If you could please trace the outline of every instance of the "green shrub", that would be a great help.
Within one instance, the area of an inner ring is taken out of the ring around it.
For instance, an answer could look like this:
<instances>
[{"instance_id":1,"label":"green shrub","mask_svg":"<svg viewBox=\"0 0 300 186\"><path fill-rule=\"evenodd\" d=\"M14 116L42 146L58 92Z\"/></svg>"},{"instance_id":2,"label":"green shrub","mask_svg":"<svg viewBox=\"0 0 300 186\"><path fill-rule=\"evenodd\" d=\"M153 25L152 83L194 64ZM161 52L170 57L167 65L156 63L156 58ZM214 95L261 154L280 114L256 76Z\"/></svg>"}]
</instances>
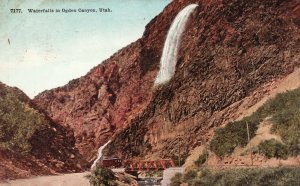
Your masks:
<instances>
[{"instance_id":1,"label":"green shrub","mask_svg":"<svg viewBox=\"0 0 300 186\"><path fill-rule=\"evenodd\" d=\"M227 124L224 128L220 128L215 131L215 135L210 144L210 148L214 153L220 157L231 154L237 146L243 147L247 145L248 141L247 131L246 127L246 123L248 123L249 127L250 138L253 138L260 122L267 117L271 117L271 121L273 121L272 132L281 136L284 143L287 145L288 151L290 151L289 156L297 156L300 152L300 94L300 88L280 94L279 94L274 98L269 100L255 112L251 116L243 118L242 120L234 122Z\"/></svg>"},{"instance_id":2,"label":"green shrub","mask_svg":"<svg viewBox=\"0 0 300 186\"><path fill-rule=\"evenodd\" d=\"M115 181L115 176L112 170L109 169L104 167L95 167L97 168L93 171L92 171L91 175L88 176L90 184L93 186L115 186L117 185Z\"/></svg>"},{"instance_id":3,"label":"green shrub","mask_svg":"<svg viewBox=\"0 0 300 186\"><path fill-rule=\"evenodd\" d=\"M272 117L273 125L271 129L272 132L277 134L280 135L283 141L287 146L288 150L290 156L297 156L300 152L300 110L297 108L291 108L287 110L285 110L277 114Z\"/></svg>"},{"instance_id":4,"label":"green shrub","mask_svg":"<svg viewBox=\"0 0 300 186\"><path fill-rule=\"evenodd\" d=\"M203 151L203 152L198 158L195 162L197 166L198 165L199 166L204 164L206 161L208 157L209 153L206 149Z\"/></svg>"},{"instance_id":5,"label":"green shrub","mask_svg":"<svg viewBox=\"0 0 300 186\"><path fill-rule=\"evenodd\" d=\"M192 180L196 177L197 177L197 171L195 170L190 170L184 174L183 177L183 181L184 183L188 183L189 185L192 184Z\"/></svg>"},{"instance_id":6,"label":"green shrub","mask_svg":"<svg viewBox=\"0 0 300 186\"><path fill-rule=\"evenodd\" d=\"M237 186L244 185L242 186L263 185L270 185L274 186L285 185L300 185L300 168L245 168L243 169L234 169L226 170L215 172L210 171L206 169L200 170L196 177L190 177L190 180L185 180L185 182L192 186L211 186L213 185L224 186L228 185L233 186Z\"/></svg>"},{"instance_id":7,"label":"green shrub","mask_svg":"<svg viewBox=\"0 0 300 186\"><path fill-rule=\"evenodd\" d=\"M182 185L183 181L183 174L181 173L177 173L174 175L175 176L171 178L171 182L170 186L180 186L181 183Z\"/></svg>"},{"instance_id":8,"label":"green shrub","mask_svg":"<svg viewBox=\"0 0 300 186\"><path fill-rule=\"evenodd\" d=\"M0 148L14 152L22 153L31 151L31 145L29 141L31 137L32 137L36 130L41 129L45 127L47 122L44 117L44 116L40 114L35 110L29 107L24 103L19 100L16 96L9 92L5 92L1 89L0 100Z\"/></svg>"},{"instance_id":9,"label":"green shrub","mask_svg":"<svg viewBox=\"0 0 300 186\"><path fill-rule=\"evenodd\" d=\"M270 139L272 140L266 140L260 143L258 147L260 153L264 155L269 158L275 157L278 158L286 159L288 155L288 150L287 146L278 141L274 139Z\"/></svg>"},{"instance_id":10,"label":"green shrub","mask_svg":"<svg viewBox=\"0 0 300 186\"><path fill-rule=\"evenodd\" d=\"M273 123L271 130L273 133L278 134L286 145L288 149L288 156L296 156L300 154L300 88L294 90L279 94L273 99L269 100L265 105L265 110L272 114L272 118L271 119Z\"/></svg>"},{"instance_id":11,"label":"green shrub","mask_svg":"<svg viewBox=\"0 0 300 186\"><path fill-rule=\"evenodd\" d=\"M247 145L248 142L247 125L248 122L250 138L254 137L259 123L262 119L256 115L253 115L255 116L245 118L241 121L238 121L230 123L223 128L220 128L216 130L215 135L210 144L210 148L214 153L220 157L224 157L226 155L230 155L238 145L242 147Z\"/></svg>"}]
</instances>

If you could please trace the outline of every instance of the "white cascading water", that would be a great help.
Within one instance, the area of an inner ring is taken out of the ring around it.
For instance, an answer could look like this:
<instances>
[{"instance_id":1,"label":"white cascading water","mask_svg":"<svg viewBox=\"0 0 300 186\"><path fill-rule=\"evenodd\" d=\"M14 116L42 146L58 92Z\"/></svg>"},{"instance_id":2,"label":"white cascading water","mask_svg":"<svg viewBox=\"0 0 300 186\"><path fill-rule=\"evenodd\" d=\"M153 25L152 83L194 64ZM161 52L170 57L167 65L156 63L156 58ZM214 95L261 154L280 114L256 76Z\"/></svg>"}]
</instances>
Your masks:
<instances>
[{"instance_id":1,"label":"white cascading water","mask_svg":"<svg viewBox=\"0 0 300 186\"><path fill-rule=\"evenodd\" d=\"M161 59L160 64L160 69L157 76L154 84L156 85L165 83L169 81L175 73L175 69L177 61L177 56L180 42L181 36L185 28L186 22L187 22L189 17L192 12L198 5L196 4L193 4L189 5L179 12L172 23L167 35L166 41L165 42Z\"/></svg>"},{"instance_id":2,"label":"white cascading water","mask_svg":"<svg viewBox=\"0 0 300 186\"><path fill-rule=\"evenodd\" d=\"M98 150L97 158L96 158L91 167L92 170L95 166L96 167L97 162L101 159L102 155L102 152L105 147L112 141L110 139L107 143L102 146L100 146L100 148Z\"/></svg>"}]
</instances>

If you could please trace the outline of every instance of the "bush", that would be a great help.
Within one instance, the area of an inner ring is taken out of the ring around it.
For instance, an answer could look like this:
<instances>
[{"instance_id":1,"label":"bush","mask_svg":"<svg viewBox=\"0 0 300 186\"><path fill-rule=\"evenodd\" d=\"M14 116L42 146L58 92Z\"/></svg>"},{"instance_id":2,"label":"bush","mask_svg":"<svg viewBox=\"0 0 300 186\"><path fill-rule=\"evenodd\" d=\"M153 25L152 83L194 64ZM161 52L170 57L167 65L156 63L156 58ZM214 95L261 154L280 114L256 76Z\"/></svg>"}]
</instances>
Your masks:
<instances>
[{"instance_id":1,"label":"bush","mask_svg":"<svg viewBox=\"0 0 300 186\"><path fill-rule=\"evenodd\" d=\"M29 141L31 137L32 137L36 130L45 128L47 123L43 115L39 114L38 112L19 100L15 95L7 91L1 90L0 99L0 148L6 150L14 152L23 153L31 151L31 145Z\"/></svg>"},{"instance_id":2,"label":"bush","mask_svg":"<svg viewBox=\"0 0 300 186\"><path fill-rule=\"evenodd\" d=\"M203 152L198 158L195 162L197 166L198 165L199 166L204 164L206 161L208 157L209 153L206 149L203 151Z\"/></svg>"},{"instance_id":3,"label":"bush","mask_svg":"<svg viewBox=\"0 0 300 186\"><path fill-rule=\"evenodd\" d=\"M262 119L257 115L253 115L252 117L248 117L240 121L238 121L230 123L223 128L220 128L216 130L215 135L210 144L210 148L216 155L220 157L224 157L226 155L230 155L234 150L237 146L239 146L243 147L247 145L248 142L247 125L248 122L250 138L254 137L259 123Z\"/></svg>"},{"instance_id":4,"label":"bush","mask_svg":"<svg viewBox=\"0 0 300 186\"><path fill-rule=\"evenodd\" d=\"M263 185L270 185L274 186L285 185L299 185L300 183L299 176L300 178L300 168L245 168L243 169L235 169L225 170L217 172L212 172L206 169L200 170L196 177L190 177L189 176L190 180L185 180L185 183L190 183L187 185L196 186L210 186L214 185L223 186L228 185L233 186L237 186L244 185L242 186Z\"/></svg>"},{"instance_id":5,"label":"bush","mask_svg":"<svg viewBox=\"0 0 300 186\"><path fill-rule=\"evenodd\" d=\"M115 176L112 170L109 169L104 167L96 167L96 168L93 172L92 170L92 174L88 176L90 184L93 186L115 186L117 185L115 181Z\"/></svg>"},{"instance_id":6,"label":"bush","mask_svg":"<svg viewBox=\"0 0 300 186\"><path fill-rule=\"evenodd\" d=\"M274 139L270 139L272 140L266 140L260 143L258 147L260 153L264 155L269 158L275 157L278 158L286 159L288 155L288 150L287 146L278 141Z\"/></svg>"},{"instance_id":7,"label":"bush","mask_svg":"<svg viewBox=\"0 0 300 186\"><path fill-rule=\"evenodd\" d=\"M279 94L273 99L270 100L265 104L265 108L260 109L273 114L271 119L273 123L271 130L273 133L278 134L286 145L288 149L288 156L296 156L300 154L300 108L300 88L294 90Z\"/></svg>"},{"instance_id":8,"label":"bush","mask_svg":"<svg viewBox=\"0 0 300 186\"><path fill-rule=\"evenodd\" d=\"M189 170L188 172L183 175L183 181L184 183L188 183L189 185L192 184L192 180L196 177L197 177L197 171L195 170Z\"/></svg>"},{"instance_id":9,"label":"bush","mask_svg":"<svg viewBox=\"0 0 300 186\"><path fill-rule=\"evenodd\" d=\"M214 136L210 144L210 148L214 153L220 157L231 154L237 146L243 147L247 145L248 139L246 127L246 123L248 123L249 127L250 138L254 137L257 129L260 122L267 117L271 117L272 122L273 120L272 132L280 135L283 141L287 146L289 152L288 155L291 156L297 156L300 152L300 109L300 88L280 94L279 94L274 98L269 100L255 112L251 116L243 118L242 120L234 122L228 124L223 128L217 129Z\"/></svg>"},{"instance_id":10,"label":"bush","mask_svg":"<svg viewBox=\"0 0 300 186\"><path fill-rule=\"evenodd\" d=\"M180 186L183 182L183 174L181 173L177 173L174 175L175 176L171 178L171 182L170 186Z\"/></svg>"},{"instance_id":11,"label":"bush","mask_svg":"<svg viewBox=\"0 0 300 186\"><path fill-rule=\"evenodd\" d=\"M273 121L273 125L271 129L272 132L277 134L280 135L283 141L286 145L288 149L289 155L290 156L297 156L300 152L300 110L297 108L291 108L287 110L285 110L273 116L272 121Z\"/></svg>"}]
</instances>

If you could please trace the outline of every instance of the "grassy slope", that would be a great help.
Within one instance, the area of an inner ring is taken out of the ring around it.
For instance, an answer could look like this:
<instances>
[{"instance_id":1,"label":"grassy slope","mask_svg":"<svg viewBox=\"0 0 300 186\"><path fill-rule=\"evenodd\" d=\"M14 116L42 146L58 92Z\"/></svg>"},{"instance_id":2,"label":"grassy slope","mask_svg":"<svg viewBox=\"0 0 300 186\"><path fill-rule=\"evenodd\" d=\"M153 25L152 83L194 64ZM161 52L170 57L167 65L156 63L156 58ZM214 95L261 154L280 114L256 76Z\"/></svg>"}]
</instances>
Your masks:
<instances>
[{"instance_id":1,"label":"grassy slope","mask_svg":"<svg viewBox=\"0 0 300 186\"><path fill-rule=\"evenodd\" d=\"M217 185L221 186L226 185L237 186L244 185L242 186L251 185L271 185L275 186L284 185L300 185L300 168L260 168L258 169L234 169L215 172L209 171L208 169L198 170L199 171L193 170L188 172L183 175L179 174L175 175L172 179L171 186L178 186L182 183L188 183L189 186L199 186L197 185L206 186Z\"/></svg>"},{"instance_id":2,"label":"grassy slope","mask_svg":"<svg viewBox=\"0 0 300 186\"><path fill-rule=\"evenodd\" d=\"M269 100L262 106L258 110L248 117L243 118L242 120L230 123L223 128L217 129L215 135L210 144L211 150L216 153L219 157L223 157L226 155L230 155L234 150L238 146L242 147L246 146L248 142L246 125L248 122L249 128L250 138L253 138L260 122L261 122L265 119L271 120L273 124L272 128L272 132L280 136L284 142L283 146L287 149L286 156L297 156L300 152L300 93L300 88L294 90L279 94L274 98ZM273 150L279 144L270 142L267 144L274 144L274 147L269 147Z\"/></svg>"}]
</instances>

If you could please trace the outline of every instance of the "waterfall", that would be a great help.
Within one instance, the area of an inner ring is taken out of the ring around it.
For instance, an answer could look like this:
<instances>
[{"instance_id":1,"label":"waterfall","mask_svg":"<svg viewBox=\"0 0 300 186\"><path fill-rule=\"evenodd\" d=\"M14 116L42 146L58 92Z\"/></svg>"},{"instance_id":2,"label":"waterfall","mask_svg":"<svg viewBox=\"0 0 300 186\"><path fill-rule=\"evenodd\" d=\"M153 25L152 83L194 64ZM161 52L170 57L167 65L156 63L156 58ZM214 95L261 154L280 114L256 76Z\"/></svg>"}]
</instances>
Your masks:
<instances>
[{"instance_id":1,"label":"waterfall","mask_svg":"<svg viewBox=\"0 0 300 186\"><path fill-rule=\"evenodd\" d=\"M175 69L177 61L177 56L180 42L181 36L185 28L186 23L188 20L189 16L192 12L198 5L196 4L193 4L189 5L179 12L172 23L167 35L167 37L164 46L162 56L160 62L160 69L157 76L154 84L156 85L168 82L171 79L175 72Z\"/></svg>"},{"instance_id":2,"label":"waterfall","mask_svg":"<svg viewBox=\"0 0 300 186\"><path fill-rule=\"evenodd\" d=\"M107 143L102 146L100 146L100 148L98 150L97 158L96 158L91 167L92 170L96 165L97 163L101 158L102 156L102 152L105 147L112 141L110 139Z\"/></svg>"}]
</instances>

